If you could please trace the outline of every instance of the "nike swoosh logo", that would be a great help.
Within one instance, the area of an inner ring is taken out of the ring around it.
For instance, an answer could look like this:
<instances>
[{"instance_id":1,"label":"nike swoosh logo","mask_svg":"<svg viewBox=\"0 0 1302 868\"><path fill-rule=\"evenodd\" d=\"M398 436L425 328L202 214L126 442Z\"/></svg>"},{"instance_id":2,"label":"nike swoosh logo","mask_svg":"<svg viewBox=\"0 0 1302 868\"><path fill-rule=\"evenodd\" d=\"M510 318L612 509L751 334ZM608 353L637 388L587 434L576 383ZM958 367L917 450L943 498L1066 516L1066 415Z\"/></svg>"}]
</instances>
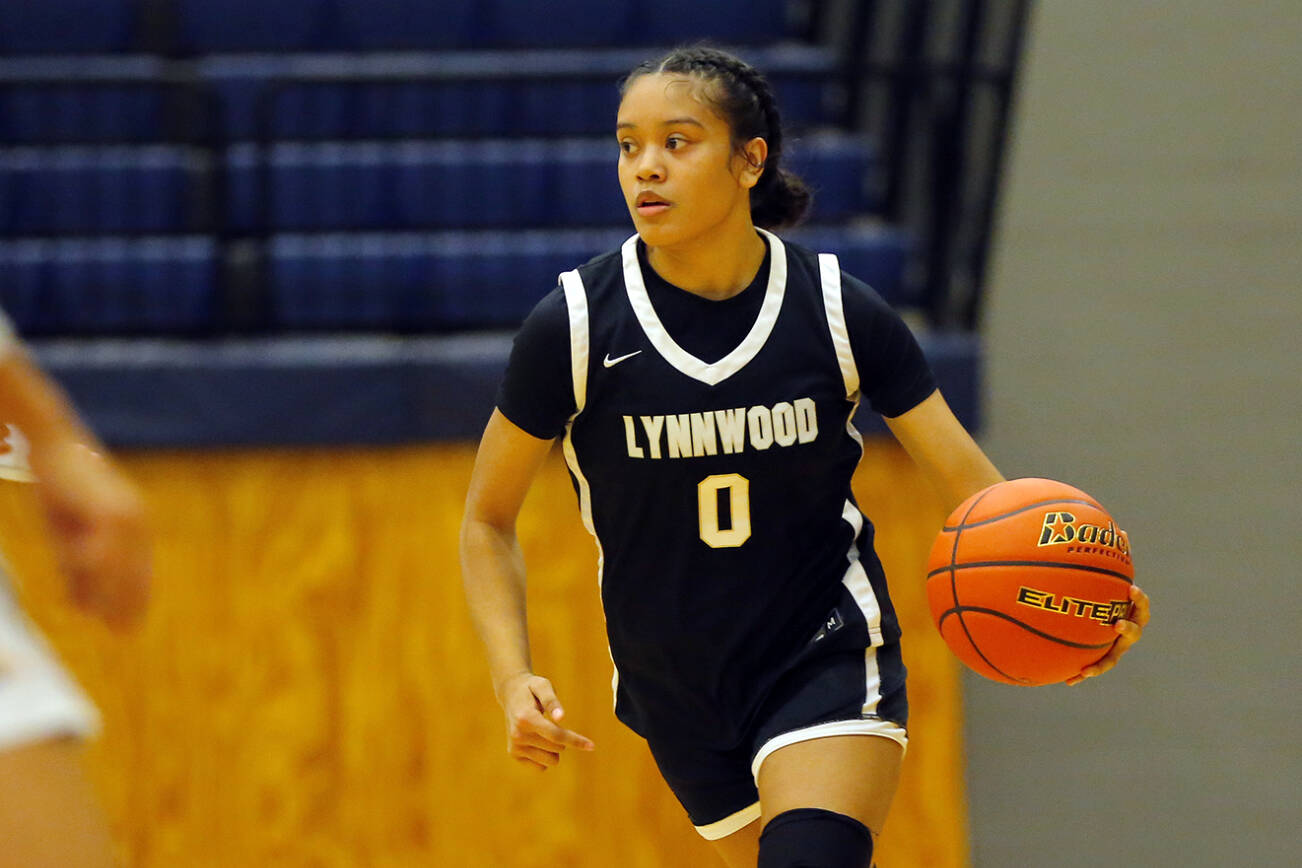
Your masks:
<instances>
[{"instance_id":1,"label":"nike swoosh logo","mask_svg":"<svg viewBox=\"0 0 1302 868\"><path fill-rule=\"evenodd\" d=\"M639 350L612 359L607 353L603 361L604 367L609 368L617 364L641 353L643 351Z\"/></svg>"}]
</instances>

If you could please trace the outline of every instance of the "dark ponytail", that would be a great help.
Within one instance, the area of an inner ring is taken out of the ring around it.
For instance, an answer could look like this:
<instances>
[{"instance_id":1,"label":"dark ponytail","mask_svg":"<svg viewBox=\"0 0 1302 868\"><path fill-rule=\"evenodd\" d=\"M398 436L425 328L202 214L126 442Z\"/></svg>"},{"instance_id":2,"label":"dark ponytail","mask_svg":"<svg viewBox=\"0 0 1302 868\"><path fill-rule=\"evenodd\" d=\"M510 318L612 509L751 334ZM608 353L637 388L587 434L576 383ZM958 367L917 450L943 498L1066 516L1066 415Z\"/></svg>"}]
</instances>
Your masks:
<instances>
[{"instance_id":1,"label":"dark ponytail","mask_svg":"<svg viewBox=\"0 0 1302 868\"><path fill-rule=\"evenodd\" d=\"M753 223L761 228L774 229L796 225L805 216L812 199L812 192L798 176L780 167L783 144L781 118L772 89L761 73L735 56L711 47L693 46L677 48L660 60L639 65L621 83L620 92L625 94L633 81L646 74L675 73L696 77L715 87L702 89L698 97L708 104L730 125L733 148L741 149L751 139L758 137L766 140L769 152L759 181L751 191L751 214Z\"/></svg>"}]
</instances>

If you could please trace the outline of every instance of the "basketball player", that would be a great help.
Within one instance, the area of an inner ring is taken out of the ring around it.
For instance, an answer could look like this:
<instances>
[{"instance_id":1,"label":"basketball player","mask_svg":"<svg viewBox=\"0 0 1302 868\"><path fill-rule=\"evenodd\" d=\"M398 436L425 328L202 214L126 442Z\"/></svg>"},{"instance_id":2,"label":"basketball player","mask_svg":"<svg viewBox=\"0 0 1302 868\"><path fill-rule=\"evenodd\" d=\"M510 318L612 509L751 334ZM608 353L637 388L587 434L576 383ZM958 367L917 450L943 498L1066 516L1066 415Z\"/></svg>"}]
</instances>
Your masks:
<instances>
[{"instance_id":1,"label":"basketball player","mask_svg":"<svg viewBox=\"0 0 1302 868\"><path fill-rule=\"evenodd\" d=\"M509 753L526 765L547 769L569 748L592 750L591 740L562 726L563 709L549 680L532 671L526 630L524 567L513 527L522 501L554 438L560 435L585 524L598 543L602 597L616 677L616 715L646 740L661 771L696 827L729 866L856 868L867 866L893 796L906 743L907 704L898 625L873 543L873 526L856 507L850 485L863 445L850 420L866 399L952 506L1003 477L953 417L910 330L869 287L840 270L836 260L787 243L767 230L799 221L810 197L802 182L780 168L783 132L769 84L751 67L716 49L690 48L637 68L624 83L616 128L619 180L637 232L620 248L566 274L523 324L477 456L462 534L463 573L469 605L487 649L496 694L507 716ZM1147 601L1138 593L1136 622L1121 622L1116 651L1081 678L1110 667L1139 636Z\"/></svg>"},{"instance_id":2,"label":"basketball player","mask_svg":"<svg viewBox=\"0 0 1302 868\"><path fill-rule=\"evenodd\" d=\"M0 479L37 480L37 492L73 603L116 628L127 628L140 618L147 600L150 565L141 498L74 413L61 391L29 361L5 316L0 311ZM54 660L49 649L18 607L0 571L0 843L0 868L98 868L115 864L107 830L80 762L79 740L95 732L98 724L94 707Z\"/></svg>"}]
</instances>

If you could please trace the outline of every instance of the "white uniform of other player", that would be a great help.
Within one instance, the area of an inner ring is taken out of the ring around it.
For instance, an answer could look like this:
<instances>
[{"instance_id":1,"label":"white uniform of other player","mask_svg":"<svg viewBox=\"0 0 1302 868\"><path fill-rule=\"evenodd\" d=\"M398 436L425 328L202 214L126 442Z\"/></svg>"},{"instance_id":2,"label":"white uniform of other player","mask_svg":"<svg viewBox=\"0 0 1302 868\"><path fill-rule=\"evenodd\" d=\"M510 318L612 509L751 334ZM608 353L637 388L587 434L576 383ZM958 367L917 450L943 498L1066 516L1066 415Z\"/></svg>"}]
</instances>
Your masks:
<instances>
[{"instance_id":1,"label":"white uniform of other player","mask_svg":"<svg viewBox=\"0 0 1302 868\"><path fill-rule=\"evenodd\" d=\"M0 559L0 751L24 744L67 736L88 737L98 732L99 722L96 710L80 688L58 663L52 650L16 601L5 562ZM0 420L0 485L29 484L34 479L27 464L27 443L18 430ZM8 320L0 311L0 360L13 349L14 335Z\"/></svg>"}]
</instances>

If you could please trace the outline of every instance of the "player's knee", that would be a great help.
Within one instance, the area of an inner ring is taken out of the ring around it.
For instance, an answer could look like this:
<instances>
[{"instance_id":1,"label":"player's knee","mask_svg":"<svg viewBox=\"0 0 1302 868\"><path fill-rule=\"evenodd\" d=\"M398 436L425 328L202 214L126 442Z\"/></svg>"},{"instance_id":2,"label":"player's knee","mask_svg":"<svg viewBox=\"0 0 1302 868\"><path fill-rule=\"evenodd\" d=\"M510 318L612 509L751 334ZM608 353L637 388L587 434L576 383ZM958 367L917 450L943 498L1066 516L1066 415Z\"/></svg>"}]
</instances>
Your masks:
<instances>
[{"instance_id":1,"label":"player's knee","mask_svg":"<svg viewBox=\"0 0 1302 868\"><path fill-rule=\"evenodd\" d=\"M758 868L869 868L872 858L873 844L871 832L864 824L849 816L821 809L803 808L783 812L768 822L760 837Z\"/></svg>"}]
</instances>

